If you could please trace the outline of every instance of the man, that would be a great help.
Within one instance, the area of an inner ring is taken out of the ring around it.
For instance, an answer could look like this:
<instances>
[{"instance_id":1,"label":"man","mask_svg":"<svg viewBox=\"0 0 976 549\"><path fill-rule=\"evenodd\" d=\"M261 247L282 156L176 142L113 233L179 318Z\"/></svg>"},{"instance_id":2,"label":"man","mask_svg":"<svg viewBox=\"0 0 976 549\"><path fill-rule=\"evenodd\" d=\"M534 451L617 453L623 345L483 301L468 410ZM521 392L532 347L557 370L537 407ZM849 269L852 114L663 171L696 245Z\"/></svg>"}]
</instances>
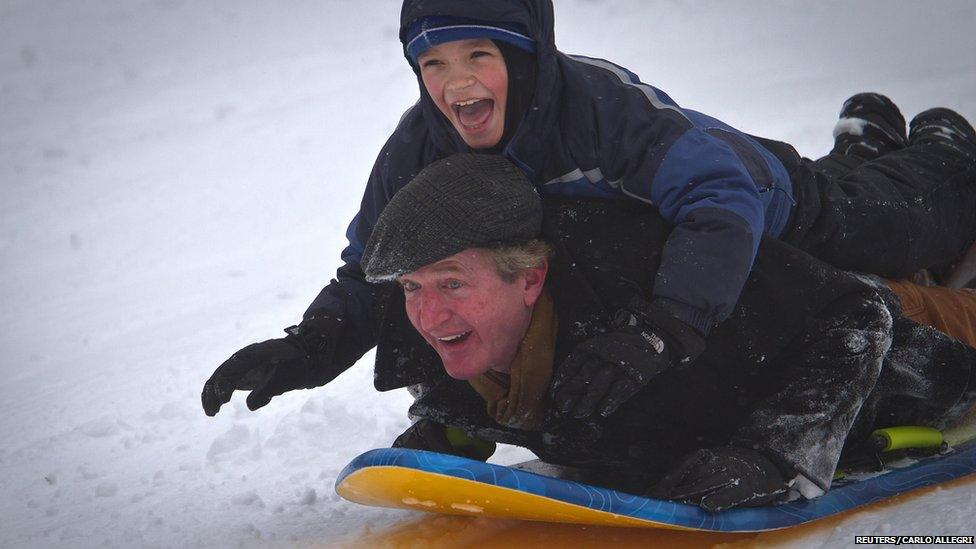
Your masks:
<instances>
[{"instance_id":1,"label":"man","mask_svg":"<svg viewBox=\"0 0 976 549\"><path fill-rule=\"evenodd\" d=\"M519 171L502 158L478 155L457 155L430 166L395 196L378 222L365 252L366 275L375 282L393 281L377 299L385 305L379 314L376 385L381 390L419 384L424 390L410 412L420 419L396 444L465 454L448 440L447 425L478 439L528 446L544 460L590 470L590 479L632 490L647 490L666 473L671 473L651 492L715 509L770 502L791 488L810 497L826 491L845 442L854 449L875 427L904 424L944 425L972 403L974 349L899 317L892 328L891 313L898 313L897 298L885 305L872 284L832 268L776 240L764 241L754 271L732 316L709 336L706 349L694 363L671 368L661 353L696 343L694 338L664 342L653 336L660 321L646 303L669 229L653 209L620 201L547 199L545 205ZM255 369L248 357L234 356L209 380L203 396L208 413L236 388L252 389L248 405L289 389L320 382L313 359ZM328 351L303 338L300 330L279 342L306 349L309 356ZM881 363L893 335L895 345L882 371Z\"/></svg>"}]
</instances>

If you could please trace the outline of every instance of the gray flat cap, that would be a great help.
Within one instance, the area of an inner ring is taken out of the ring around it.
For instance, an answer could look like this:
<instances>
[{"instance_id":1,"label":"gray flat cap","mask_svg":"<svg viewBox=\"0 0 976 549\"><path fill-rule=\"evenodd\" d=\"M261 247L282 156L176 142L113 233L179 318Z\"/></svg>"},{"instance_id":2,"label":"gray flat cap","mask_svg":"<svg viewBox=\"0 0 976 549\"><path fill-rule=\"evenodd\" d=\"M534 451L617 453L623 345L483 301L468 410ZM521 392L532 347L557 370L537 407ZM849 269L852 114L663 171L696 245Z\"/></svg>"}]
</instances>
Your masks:
<instances>
[{"instance_id":1,"label":"gray flat cap","mask_svg":"<svg viewBox=\"0 0 976 549\"><path fill-rule=\"evenodd\" d=\"M457 154L428 166L394 196L380 216L367 243L361 263L367 279L372 282L387 281L470 248L490 248L526 242L540 235L542 220L541 200L536 190L519 169L503 157L497 155Z\"/></svg>"}]
</instances>

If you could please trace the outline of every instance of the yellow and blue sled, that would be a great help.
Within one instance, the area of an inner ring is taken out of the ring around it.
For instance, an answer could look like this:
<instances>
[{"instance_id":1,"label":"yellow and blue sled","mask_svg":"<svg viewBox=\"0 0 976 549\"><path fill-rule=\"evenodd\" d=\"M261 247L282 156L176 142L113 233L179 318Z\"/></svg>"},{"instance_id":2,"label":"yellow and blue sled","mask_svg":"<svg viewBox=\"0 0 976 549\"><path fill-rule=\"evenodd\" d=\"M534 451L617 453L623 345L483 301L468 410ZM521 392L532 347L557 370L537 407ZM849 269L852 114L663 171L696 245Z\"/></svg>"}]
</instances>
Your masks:
<instances>
[{"instance_id":1,"label":"yellow and blue sled","mask_svg":"<svg viewBox=\"0 0 976 549\"><path fill-rule=\"evenodd\" d=\"M525 470L424 451L388 448L369 451L355 458L340 474L336 482L336 492L347 500L366 505L418 510L436 513L566 523L716 532L758 532L791 527L831 516L920 488L950 481L976 472L976 441L970 440L923 457L905 458L889 462L883 471L849 474L835 481L833 489L819 498L763 507L734 509L712 513L695 506L650 498L534 473Z\"/></svg>"}]
</instances>

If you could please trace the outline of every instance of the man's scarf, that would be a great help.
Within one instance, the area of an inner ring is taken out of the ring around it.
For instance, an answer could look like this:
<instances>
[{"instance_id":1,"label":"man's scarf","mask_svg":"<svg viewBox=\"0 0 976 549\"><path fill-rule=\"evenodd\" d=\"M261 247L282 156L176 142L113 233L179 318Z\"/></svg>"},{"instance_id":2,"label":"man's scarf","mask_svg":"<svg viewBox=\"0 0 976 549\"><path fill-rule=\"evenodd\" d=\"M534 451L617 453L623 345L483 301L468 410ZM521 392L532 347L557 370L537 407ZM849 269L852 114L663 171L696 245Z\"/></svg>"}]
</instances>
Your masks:
<instances>
[{"instance_id":1,"label":"man's scarf","mask_svg":"<svg viewBox=\"0 0 976 549\"><path fill-rule=\"evenodd\" d=\"M486 402L488 415L501 425L524 430L538 430L543 420L549 386L552 377L554 350L558 324L552 299L544 289L533 309L529 326L516 354L508 374L491 370L468 382Z\"/></svg>"}]
</instances>

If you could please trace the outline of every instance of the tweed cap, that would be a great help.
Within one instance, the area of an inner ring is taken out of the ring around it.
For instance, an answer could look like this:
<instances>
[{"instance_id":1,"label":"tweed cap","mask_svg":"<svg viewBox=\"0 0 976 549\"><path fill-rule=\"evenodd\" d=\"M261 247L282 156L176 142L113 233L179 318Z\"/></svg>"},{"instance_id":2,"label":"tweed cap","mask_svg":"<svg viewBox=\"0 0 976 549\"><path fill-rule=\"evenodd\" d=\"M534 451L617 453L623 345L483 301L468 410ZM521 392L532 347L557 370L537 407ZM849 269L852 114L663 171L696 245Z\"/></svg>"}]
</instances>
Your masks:
<instances>
[{"instance_id":1,"label":"tweed cap","mask_svg":"<svg viewBox=\"0 0 976 549\"><path fill-rule=\"evenodd\" d=\"M456 154L430 165L394 195L380 216L367 243L361 262L368 282L387 281L470 248L490 248L527 242L541 233L542 213L541 200L536 190L517 167L499 155Z\"/></svg>"}]
</instances>

